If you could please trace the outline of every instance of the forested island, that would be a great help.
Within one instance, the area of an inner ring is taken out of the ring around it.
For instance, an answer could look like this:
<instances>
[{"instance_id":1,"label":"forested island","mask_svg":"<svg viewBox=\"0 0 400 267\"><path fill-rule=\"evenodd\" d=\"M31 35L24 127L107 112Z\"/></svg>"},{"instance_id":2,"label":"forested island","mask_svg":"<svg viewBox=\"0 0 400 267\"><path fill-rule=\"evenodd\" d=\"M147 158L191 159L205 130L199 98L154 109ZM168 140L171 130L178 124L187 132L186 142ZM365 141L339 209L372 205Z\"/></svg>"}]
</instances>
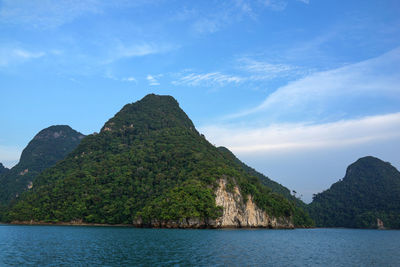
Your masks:
<instances>
[{"instance_id":1,"label":"forested island","mask_svg":"<svg viewBox=\"0 0 400 267\"><path fill-rule=\"evenodd\" d=\"M313 202L308 205L290 193L290 190L243 163L226 147L215 147L200 133L173 97L150 94L135 103L125 105L115 116L107 121L99 132L86 136L66 126L52 126L39 132L24 150L19 163L9 170L0 164L0 221L9 223L88 224L130 225L140 227L195 228L248 227L279 228L311 227L400 228L400 174L394 167L373 157L366 157L349 166L345 177L327 190L314 196Z\"/></svg>"}]
</instances>

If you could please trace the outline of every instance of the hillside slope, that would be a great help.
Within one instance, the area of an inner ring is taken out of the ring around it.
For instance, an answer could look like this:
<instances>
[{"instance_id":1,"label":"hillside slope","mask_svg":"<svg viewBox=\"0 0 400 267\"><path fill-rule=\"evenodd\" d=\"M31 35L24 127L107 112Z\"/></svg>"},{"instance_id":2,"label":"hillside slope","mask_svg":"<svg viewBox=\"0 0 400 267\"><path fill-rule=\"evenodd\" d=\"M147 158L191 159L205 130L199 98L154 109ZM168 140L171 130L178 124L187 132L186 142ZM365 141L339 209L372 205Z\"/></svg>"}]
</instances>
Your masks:
<instances>
[{"instance_id":1,"label":"hillside slope","mask_svg":"<svg viewBox=\"0 0 400 267\"><path fill-rule=\"evenodd\" d=\"M345 177L341 180L335 183L327 190L316 195L309 207L310 214L315 221L317 226L326 227L376 228L382 227L382 221L384 227L391 228L400 228L400 172L390 164L374 157L368 156L358 160L347 168Z\"/></svg>"},{"instance_id":2,"label":"hillside slope","mask_svg":"<svg viewBox=\"0 0 400 267\"><path fill-rule=\"evenodd\" d=\"M0 175L0 203L6 204L17 197L23 192L31 188L36 176L45 169L52 166L57 162L65 158L65 156L77 147L84 135L74 130L70 127L65 125L55 125L42 130L32 139L22 152L19 162L14 167Z\"/></svg>"},{"instance_id":3,"label":"hillside slope","mask_svg":"<svg viewBox=\"0 0 400 267\"><path fill-rule=\"evenodd\" d=\"M294 225L304 226L307 221L307 216L295 204L263 185L257 177L248 174L240 165L226 158L225 154L209 143L195 128L192 122L180 108L176 100L169 96L160 96L151 94L137 102L127 105L104 125L99 134L87 136L67 158L40 175L35 182L33 189L24 195L22 200L15 205L9 214L9 219L14 221L77 222L119 224L119 223L158 227L253 227L290 228Z\"/></svg>"}]
</instances>

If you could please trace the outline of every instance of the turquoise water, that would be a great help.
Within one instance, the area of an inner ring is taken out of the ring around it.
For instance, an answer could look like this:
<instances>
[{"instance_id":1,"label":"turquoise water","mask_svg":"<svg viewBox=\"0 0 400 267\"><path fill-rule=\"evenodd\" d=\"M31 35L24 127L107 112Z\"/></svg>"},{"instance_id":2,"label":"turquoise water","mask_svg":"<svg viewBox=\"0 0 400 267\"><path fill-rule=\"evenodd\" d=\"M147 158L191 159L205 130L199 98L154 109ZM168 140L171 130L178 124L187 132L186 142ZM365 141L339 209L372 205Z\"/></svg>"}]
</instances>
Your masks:
<instances>
[{"instance_id":1,"label":"turquoise water","mask_svg":"<svg viewBox=\"0 0 400 267\"><path fill-rule=\"evenodd\" d=\"M205 230L155 229L140 229L125 227L92 227L70 226L20 226L0 225L0 266L19 266L23 265L42 266L146 266L160 265L165 266L309 266L400 266L400 231L357 230L351 229L307 229L285 230Z\"/></svg>"}]
</instances>

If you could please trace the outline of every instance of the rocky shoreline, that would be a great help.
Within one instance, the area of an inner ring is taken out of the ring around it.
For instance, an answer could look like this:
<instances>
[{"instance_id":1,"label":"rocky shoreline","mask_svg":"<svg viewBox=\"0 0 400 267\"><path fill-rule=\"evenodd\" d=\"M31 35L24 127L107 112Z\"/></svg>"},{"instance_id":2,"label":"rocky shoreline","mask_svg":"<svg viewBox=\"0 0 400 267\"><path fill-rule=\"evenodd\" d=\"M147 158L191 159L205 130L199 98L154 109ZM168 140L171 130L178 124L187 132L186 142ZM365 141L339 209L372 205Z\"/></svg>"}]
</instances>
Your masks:
<instances>
[{"instance_id":1,"label":"rocky shoreline","mask_svg":"<svg viewBox=\"0 0 400 267\"><path fill-rule=\"evenodd\" d=\"M39 225L48 226L90 226L113 227L123 227L144 228L167 229L295 229L295 227L276 227L276 228L261 226L240 226L240 227L232 225L230 226L220 226L213 224L203 224L197 223L198 220L189 219L178 222L176 221L154 221L149 224L140 224L136 223L132 224L108 224L96 223L74 222L60 222L26 221L15 221L8 223L0 223L0 224L11 225L34 225L41 226Z\"/></svg>"}]
</instances>

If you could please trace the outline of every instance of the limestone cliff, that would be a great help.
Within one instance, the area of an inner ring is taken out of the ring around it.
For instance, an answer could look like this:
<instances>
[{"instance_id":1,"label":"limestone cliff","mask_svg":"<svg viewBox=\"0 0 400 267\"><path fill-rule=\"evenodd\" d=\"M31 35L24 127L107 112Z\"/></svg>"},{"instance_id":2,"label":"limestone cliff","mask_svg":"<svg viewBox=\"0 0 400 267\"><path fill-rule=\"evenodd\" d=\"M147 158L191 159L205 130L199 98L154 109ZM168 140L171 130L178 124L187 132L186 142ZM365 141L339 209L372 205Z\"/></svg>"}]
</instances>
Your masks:
<instances>
[{"instance_id":1,"label":"limestone cliff","mask_svg":"<svg viewBox=\"0 0 400 267\"><path fill-rule=\"evenodd\" d=\"M248 227L253 228L253 227L276 228L294 228L293 223L287 218L277 218L270 216L264 211L257 207L253 200L252 196L248 196L246 204L244 201L238 187L236 185L231 193L226 188L226 179L219 179L219 186L216 192L216 204L223 207L223 213L222 217L218 218L215 223L217 227Z\"/></svg>"},{"instance_id":2,"label":"limestone cliff","mask_svg":"<svg viewBox=\"0 0 400 267\"><path fill-rule=\"evenodd\" d=\"M223 208L223 215L215 220L211 219L188 218L177 221L167 220L169 221L162 221L155 219L151 220L151 224L144 224L140 218L133 222L134 226L143 227L172 228L254 228L279 228L290 229L295 228L290 218L278 218L270 216L264 211L257 207L253 200L252 196L248 196L245 204L244 199L236 185L231 192L226 189L227 181L224 177L218 180L218 187L215 194L216 205Z\"/></svg>"}]
</instances>

